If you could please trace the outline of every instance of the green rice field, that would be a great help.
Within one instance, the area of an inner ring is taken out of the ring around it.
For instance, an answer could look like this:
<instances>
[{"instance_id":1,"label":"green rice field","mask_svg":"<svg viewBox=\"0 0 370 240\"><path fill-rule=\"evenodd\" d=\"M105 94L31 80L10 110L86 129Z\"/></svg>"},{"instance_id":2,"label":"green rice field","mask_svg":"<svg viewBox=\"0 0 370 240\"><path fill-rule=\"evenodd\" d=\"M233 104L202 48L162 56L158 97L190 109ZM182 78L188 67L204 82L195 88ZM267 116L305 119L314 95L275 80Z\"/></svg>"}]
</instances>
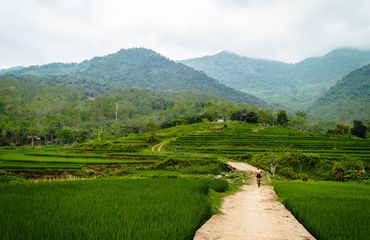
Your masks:
<instances>
[{"instance_id":1,"label":"green rice field","mask_svg":"<svg viewBox=\"0 0 370 240\"><path fill-rule=\"evenodd\" d=\"M24 171L28 169L33 170L41 169L60 170L81 170L89 166L96 167L96 166L130 168L134 167L153 168L168 160L187 162L194 159L193 163L210 162L217 160L236 159L244 156L260 154L272 151L279 152L294 152L298 151L303 154L315 154L326 160L334 162L346 159L357 159L364 162L366 168L370 168L370 141L351 137L328 137L321 134L304 132L280 127L259 127L255 124L248 124L228 122L226 128L220 128L225 124L209 123L203 123L188 125L182 125L160 130L155 134L159 142L165 142L161 152L150 150L157 143L149 144L145 141L148 136L144 134L135 134L119 139L105 140L100 142L92 141L70 147L29 148L10 150L0 150L0 168L9 171L20 170ZM179 146L179 152L175 151L175 145Z\"/></svg>"},{"instance_id":2,"label":"green rice field","mask_svg":"<svg viewBox=\"0 0 370 240\"><path fill-rule=\"evenodd\" d=\"M182 146L183 151L218 154L232 157L236 155L249 154L254 154L273 150L282 152L293 151L299 151L303 153L312 153L317 154L329 160L340 160L346 157L355 158L364 161L366 165L370 167L370 141L368 140L342 136L336 137L329 137L321 134L304 132L292 129L271 126L269 127L259 127L253 124L227 123L227 127L221 131L197 132L192 132L179 137L171 144Z\"/></svg>"},{"instance_id":3,"label":"green rice field","mask_svg":"<svg viewBox=\"0 0 370 240\"><path fill-rule=\"evenodd\" d=\"M317 239L328 240L345 240L349 239L354 240L360 240L369 239L370 227L370 185L358 183L316 182L274 181L274 187L279 197L285 205L293 214Z\"/></svg>"},{"instance_id":4,"label":"green rice field","mask_svg":"<svg viewBox=\"0 0 370 240\"><path fill-rule=\"evenodd\" d=\"M275 126L261 127L254 124L228 122L223 124L213 123L203 123L188 125L181 125L156 132L157 142L148 144L148 134L134 134L123 138L115 139L95 140L70 146L29 147L0 150L0 239L191 239L197 228L217 210L224 195L236 190L242 184L243 176L229 171L225 165L225 161L259 161L266 164L261 166L269 166L268 153L276 154L281 158L276 172L294 180L306 174L307 178L318 179L332 179L334 163L353 160L362 162L366 169L354 173L362 176L361 181L366 182L370 165L370 141L349 136L329 137L321 134L304 132ZM370 184L325 182L292 182L274 181L274 185L279 197L308 230L319 239L367 239L369 230ZM76 179L87 178L91 180L45 182L41 179ZM213 180L216 178L227 179L232 187L231 192L225 180ZM33 181L23 179L36 179L37 183Z\"/></svg>"},{"instance_id":5,"label":"green rice field","mask_svg":"<svg viewBox=\"0 0 370 240\"><path fill-rule=\"evenodd\" d=\"M211 204L208 194L210 188L220 191L226 191L225 182L218 180L162 179L111 179L109 180L96 180L62 181L53 182L0 184L0 235L2 240L27 239L191 239L196 230L212 213Z\"/></svg>"}]
</instances>

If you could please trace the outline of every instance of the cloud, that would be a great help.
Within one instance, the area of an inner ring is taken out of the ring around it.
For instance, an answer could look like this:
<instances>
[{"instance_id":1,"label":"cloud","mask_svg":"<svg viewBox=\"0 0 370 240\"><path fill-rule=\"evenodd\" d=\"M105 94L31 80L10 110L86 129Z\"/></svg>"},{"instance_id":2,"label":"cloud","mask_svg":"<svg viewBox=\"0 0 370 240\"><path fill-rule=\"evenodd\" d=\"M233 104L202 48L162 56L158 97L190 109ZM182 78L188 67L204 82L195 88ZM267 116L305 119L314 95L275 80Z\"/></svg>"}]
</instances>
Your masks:
<instances>
[{"instance_id":1,"label":"cloud","mask_svg":"<svg viewBox=\"0 0 370 240\"><path fill-rule=\"evenodd\" d=\"M228 50L246 56L293 62L307 57L321 55L337 47L355 47L365 49L370 48L370 16L367 12L370 7L370 2L365 0L357 0L356 4L343 0L300 0L264 0L204 0L200 1L160 0L155 1L147 0L126 1L120 0L12 0L14 1L0 1L0 68L21 65L41 64L58 61L65 62L74 62L114 52L122 48L139 47L147 47L173 59L181 59L216 53L223 50Z\"/></svg>"}]
</instances>

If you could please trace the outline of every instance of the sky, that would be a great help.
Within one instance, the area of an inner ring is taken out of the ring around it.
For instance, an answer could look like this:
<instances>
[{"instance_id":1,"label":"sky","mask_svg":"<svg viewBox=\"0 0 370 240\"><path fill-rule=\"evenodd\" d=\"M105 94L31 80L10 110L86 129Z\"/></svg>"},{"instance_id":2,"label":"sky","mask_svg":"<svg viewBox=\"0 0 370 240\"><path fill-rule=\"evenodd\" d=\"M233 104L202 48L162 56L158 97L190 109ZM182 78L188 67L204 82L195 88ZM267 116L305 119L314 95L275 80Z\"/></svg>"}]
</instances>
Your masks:
<instances>
[{"instance_id":1,"label":"sky","mask_svg":"<svg viewBox=\"0 0 370 240\"><path fill-rule=\"evenodd\" d=\"M282 61L292 63L314 56L321 56L336 48L345 47L364 49L370 49L370 1L366 0L188 0L18 0L1 0L0 5L0 69L15 66L25 66L55 62L78 62L97 56L101 56L131 47L144 47L152 49L174 60L178 60L215 54L224 50L230 51L244 56Z\"/></svg>"}]
</instances>

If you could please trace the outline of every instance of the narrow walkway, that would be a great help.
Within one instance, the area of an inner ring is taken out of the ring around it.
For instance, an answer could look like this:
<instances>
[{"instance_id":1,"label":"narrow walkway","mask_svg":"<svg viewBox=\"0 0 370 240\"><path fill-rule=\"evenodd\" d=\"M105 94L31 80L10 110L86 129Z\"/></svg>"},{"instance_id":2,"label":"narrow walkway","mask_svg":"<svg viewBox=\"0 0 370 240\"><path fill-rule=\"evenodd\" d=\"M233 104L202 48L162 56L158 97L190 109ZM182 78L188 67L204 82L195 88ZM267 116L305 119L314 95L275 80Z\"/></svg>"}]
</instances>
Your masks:
<instances>
[{"instance_id":1,"label":"narrow walkway","mask_svg":"<svg viewBox=\"0 0 370 240\"><path fill-rule=\"evenodd\" d=\"M151 149L152 152L160 152L165 145L168 144L168 141L164 141L160 143L153 146Z\"/></svg>"},{"instance_id":2,"label":"narrow walkway","mask_svg":"<svg viewBox=\"0 0 370 240\"><path fill-rule=\"evenodd\" d=\"M241 190L235 194L225 198L221 208L222 214L218 214L211 217L196 233L194 239L199 240L221 240L225 239L236 240L240 239L257 240L268 240L272 239L281 240L310 240L315 239L294 217L282 204L278 202L275 192L271 186L263 186L258 189L255 177L248 185L244 185ZM244 163L231 163L227 163L237 170L253 172L256 169L252 166Z\"/></svg>"}]
</instances>

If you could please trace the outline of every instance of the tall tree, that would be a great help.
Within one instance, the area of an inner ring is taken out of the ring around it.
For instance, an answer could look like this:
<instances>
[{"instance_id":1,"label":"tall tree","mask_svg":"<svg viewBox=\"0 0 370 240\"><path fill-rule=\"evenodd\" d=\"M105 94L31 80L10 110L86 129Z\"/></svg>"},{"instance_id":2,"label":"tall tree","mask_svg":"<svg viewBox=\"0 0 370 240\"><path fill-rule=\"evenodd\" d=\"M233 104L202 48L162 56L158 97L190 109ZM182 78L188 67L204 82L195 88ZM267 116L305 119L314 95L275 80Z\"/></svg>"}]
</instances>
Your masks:
<instances>
[{"instance_id":1,"label":"tall tree","mask_svg":"<svg viewBox=\"0 0 370 240\"><path fill-rule=\"evenodd\" d=\"M286 126L289 120L288 121L288 117L286 111L282 110L277 114L277 123L282 126Z\"/></svg>"},{"instance_id":2,"label":"tall tree","mask_svg":"<svg viewBox=\"0 0 370 240\"><path fill-rule=\"evenodd\" d=\"M358 120L354 120L354 125L352 129L351 127L351 133L356 136L362 138L366 138L367 131L367 127L360 121Z\"/></svg>"}]
</instances>

